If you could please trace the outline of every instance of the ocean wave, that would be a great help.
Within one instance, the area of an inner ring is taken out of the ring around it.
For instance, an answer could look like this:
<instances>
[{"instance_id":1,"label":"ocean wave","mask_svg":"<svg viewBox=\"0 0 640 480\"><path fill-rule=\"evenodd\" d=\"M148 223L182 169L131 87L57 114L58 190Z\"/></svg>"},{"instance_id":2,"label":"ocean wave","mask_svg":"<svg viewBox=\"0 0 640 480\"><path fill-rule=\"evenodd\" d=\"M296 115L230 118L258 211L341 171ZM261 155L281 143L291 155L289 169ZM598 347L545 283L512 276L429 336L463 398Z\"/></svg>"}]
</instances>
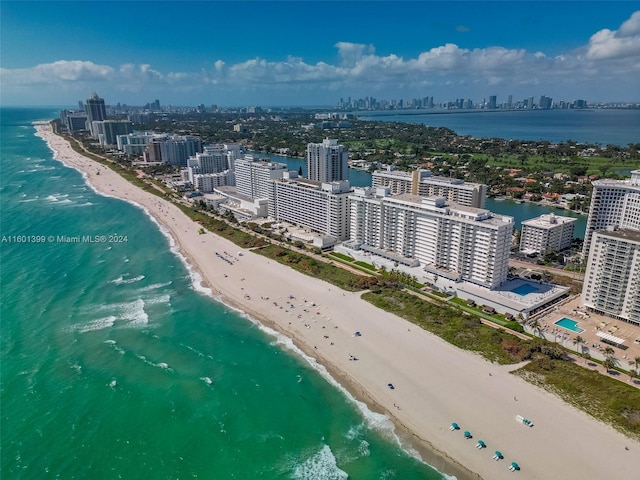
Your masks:
<instances>
[{"instance_id":1,"label":"ocean wave","mask_svg":"<svg viewBox=\"0 0 640 480\"><path fill-rule=\"evenodd\" d=\"M329 446L325 444L318 452L311 456L295 467L293 474L293 478L297 480L345 480L350 476L338 467L335 457Z\"/></svg>"},{"instance_id":2,"label":"ocean wave","mask_svg":"<svg viewBox=\"0 0 640 480\"><path fill-rule=\"evenodd\" d=\"M145 278L145 275L141 275L134 277L128 278L124 278L130 274L124 274L122 275L121 275L117 278L110 281L108 282L116 285L129 284L137 282Z\"/></svg>"},{"instance_id":3,"label":"ocean wave","mask_svg":"<svg viewBox=\"0 0 640 480\"><path fill-rule=\"evenodd\" d=\"M91 331L95 331L100 330L112 327L115 323L118 318L112 315L106 317L100 318L84 323L75 324L67 329L69 331L76 331L80 333L85 333Z\"/></svg>"},{"instance_id":4,"label":"ocean wave","mask_svg":"<svg viewBox=\"0 0 640 480\"><path fill-rule=\"evenodd\" d=\"M147 359L146 356L142 355L136 354L136 357L144 362L144 363L154 367L173 372L173 368L172 370L167 363L163 362L155 363Z\"/></svg>"}]
</instances>

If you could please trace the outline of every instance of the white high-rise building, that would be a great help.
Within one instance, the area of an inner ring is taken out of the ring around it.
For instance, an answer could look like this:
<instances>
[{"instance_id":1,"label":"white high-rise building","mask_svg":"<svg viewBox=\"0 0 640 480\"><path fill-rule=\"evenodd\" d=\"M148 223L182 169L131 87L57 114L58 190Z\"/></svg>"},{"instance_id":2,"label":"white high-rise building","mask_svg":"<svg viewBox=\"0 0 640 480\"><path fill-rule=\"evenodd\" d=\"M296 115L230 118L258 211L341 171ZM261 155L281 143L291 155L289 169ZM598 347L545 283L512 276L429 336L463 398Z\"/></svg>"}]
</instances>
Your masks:
<instances>
[{"instance_id":1,"label":"white high-rise building","mask_svg":"<svg viewBox=\"0 0 640 480\"><path fill-rule=\"evenodd\" d=\"M252 155L245 155L244 159L236 159L235 164L236 192L254 199L261 198L268 198L272 188L271 181L277 179L281 179L287 170L287 165L282 163L272 162L268 159L258 159Z\"/></svg>"},{"instance_id":2,"label":"white high-rise building","mask_svg":"<svg viewBox=\"0 0 640 480\"><path fill-rule=\"evenodd\" d=\"M417 259L429 272L460 280L465 280L489 288L495 288L507 279L511 238L513 230L513 218L493 214L487 210L447 203L444 198L432 197L427 198L409 194L387 196L383 189L360 188L350 196L350 240L360 247L378 254L391 251L395 256Z\"/></svg>"},{"instance_id":3,"label":"white high-rise building","mask_svg":"<svg viewBox=\"0 0 640 480\"><path fill-rule=\"evenodd\" d=\"M227 170L223 172L202 174L196 174L191 176L193 186L197 190L204 193L209 193L213 192L215 188L222 186L233 185L233 172Z\"/></svg>"},{"instance_id":4,"label":"white high-rise building","mask_svg":"<svg viewBox=\"0 0 640 480\"><path fill-rule=\"evenodd\" d=\"M439 176L432 176L430 170L420 169L409 172L396 171L391 166L387 169L375 171L372 175L372 187L389 187L391 194L395 195L402 194L410 194L425 197L435 196L444 198L450 202L477 208L484 208L487 194L487 186L483 184L469 183L459 179Z\"/></svg>"},{"instance_id":5,"label":"white high-rise building","mask_svg":"<svg viewBox=\"0 0 640 480\"><path fill-rule=\"evenodd\" d=\"M593 182L593 189L583 248L583 256L588 257L592 237L594 232L614 228L640 230L640 170L631 171L631 178L627 180L613 180L609 179L597 180Z\"/></svg>"},{"instance_id":6,"label":"white high-rise building","mask_svg":"<svg viewBox=\"0 0 640 480\"><path fill-rule=\"evenodd\" d=\"M582 294L582 305L591 310L640 326L640 231L632 230L618 230L616 231L600 231L593 233L588 263L585 275Z\"/></svg>"},{"instance_id":7,"label":"white high-rise building","mask_svg":"<svg viewBox=\"0 0 640 480\"><path fill-rule=\"evenodd\" d=\"M187 162L187 166L193 168L195 173L200 174L219 173L229 169L227 153L222 145L209 145L204 147L204 151L201 153L196 151L195 156L190 157Z\"/></svg>"},{"instance_id":8,"label":"white high-rise building","mask_svg":"<svg viewBox=\"0 0 640 480\"><path fill-rule=\"evenodd\" d=\"M330 182L321 183L303 179L294 179L298 175L294 172L288 172L285 178L271 181L272 188L269 197L269 216L277 221L283 221L309 228L313 231L324 235L333 237L337 240L347 240L349 233L349 197L351 189L348 181Z\"/></svg>"},{"instance_id":9,"label":"white high-rise building","mask_svg":"<svg viewBox=\"0 0 640 480\"><path fill-rule=\"evenodd\" d=\"M561 251L570 247L573 240L574 229L574 225L577 220L576 218L561 216L557 216L554 213L542 215L522 222L522 229L519 250L524 253L543 253L548 249L552 249L555 251Z\"/></svg>"},{"instance_id":10,"label":"white high-rise building","mask_svg":"<svg viewBox=\"0 0 640 480\"><path fill-rule=\"evenodd\" d=\"M326 139L321 143L309 143L306 150L307 166L307 175L308 179L319 182L328 182L348 180L348 152L344 146L337 143L337 140L330 139Z\"/></svg>"}]
</instances>

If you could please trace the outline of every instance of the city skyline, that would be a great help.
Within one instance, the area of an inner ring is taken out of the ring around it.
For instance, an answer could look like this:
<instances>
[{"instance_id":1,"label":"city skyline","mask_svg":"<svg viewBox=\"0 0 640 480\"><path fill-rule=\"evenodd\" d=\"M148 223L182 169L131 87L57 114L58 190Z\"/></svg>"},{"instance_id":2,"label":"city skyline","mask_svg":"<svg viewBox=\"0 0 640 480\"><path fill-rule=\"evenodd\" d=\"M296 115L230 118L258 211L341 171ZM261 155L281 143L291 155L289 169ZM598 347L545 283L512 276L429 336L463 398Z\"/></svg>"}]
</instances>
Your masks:
<instances>
[{"instance_id":1,"label":"city skyline","mask_svg":"<svg viewBox=\"0 0 640 480\"><path fill-rule=\"evenodd\" d=\"M158 98L164 105L237 105L289 106L334 105L339 97L418 98L428 96L446 101L457 98L488 99L492 96L520 98L547 96L567 100L586 98L590 102L637 102L640 98L640 5L636 2L370 2L247 2L151 2L2 2L1 7L0 105L76 105L88 91L98 91L108 104L143 105Z\"/></svg>"}]
</instances>

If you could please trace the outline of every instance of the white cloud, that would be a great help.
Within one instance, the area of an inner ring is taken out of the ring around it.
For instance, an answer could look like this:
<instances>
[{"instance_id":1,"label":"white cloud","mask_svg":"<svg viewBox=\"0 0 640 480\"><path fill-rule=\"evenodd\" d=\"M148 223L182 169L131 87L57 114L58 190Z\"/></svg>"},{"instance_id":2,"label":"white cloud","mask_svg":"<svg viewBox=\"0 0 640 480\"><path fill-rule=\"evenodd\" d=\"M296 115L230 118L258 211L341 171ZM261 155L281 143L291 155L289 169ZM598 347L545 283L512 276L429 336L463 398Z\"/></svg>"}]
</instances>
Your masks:
<instances>
[{"instance_id":1,"label":"white cloud","mask_svg":"<svg viewBox=\"0 0 640 480\"><path fill-rule=\"evenodd\" d=\"M542 52L491 46L468 50L450 42L426 50L409 59L395 54L377 55L373 45L347 42L336 42L337 60L335 64L324 62L308 63L293 53L280 62L257 57L233 64L217 59L209 68L191 72L162 71L147 64L100 65L90 61L66 60L19 69L0 69L3 95L8 97L14 92L38 91L41 95L65 91L71 92L80 88L93 92L95 83L102 81L118 92L157 92L169 96L174 92L196 92L228 94L232 92L262 92L264 98L275 98L271 93L287 97L290 93L313 98L322 91L370 94L389 91L393 95L405 95L401 88L412 89L418 95L428 89L447 88L452 95L464 94L453 90L461 85L481 92L498 87L515 90L520 86L539 85L548 95L562 87L571 95L575 85L597 89L609 81L611 92L619 91L618 85L625 85L634 100L640 95L640 85L634 80L640 72L640 12L636 12L616 30L603 29L595 33L583 47L551 57ZM464 95L474 94L468 90Z\"/></svg>"},{"instance_id":2,"label":"white cloud","mask_svg":"<svg viewBox=\"0 0 640 480\"><path fill-rule=\"evenodd\" d=\"M630 18L621 25L619 30L614 31L607 29L600 30L591 37L587 49L587 59L594 60L621 59L621 58L632 59L636 62L640 61L640 11L632 14Z\"/></svg>"}]
</instances>

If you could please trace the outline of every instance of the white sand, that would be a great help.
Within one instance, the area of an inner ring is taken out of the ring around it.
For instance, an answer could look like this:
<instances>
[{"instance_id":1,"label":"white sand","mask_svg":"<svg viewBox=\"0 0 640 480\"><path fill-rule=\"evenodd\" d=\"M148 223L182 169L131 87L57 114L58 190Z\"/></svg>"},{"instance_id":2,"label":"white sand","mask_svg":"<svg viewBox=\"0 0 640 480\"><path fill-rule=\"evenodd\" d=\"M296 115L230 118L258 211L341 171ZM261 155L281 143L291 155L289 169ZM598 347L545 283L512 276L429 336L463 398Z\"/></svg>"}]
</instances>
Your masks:
<instances>
[{"instance_id":1,"label":"white sand","mask_svg":"<svg viewBox=\"0 0 640 480\"><path fill-rule=\"evenodd\" d=\"M49 125L38 125L38 132L58 153L56 159L85 173L95 190L131 201L143 206L170 231L183 253L215 292L221 294L226 302L238 307L293 339L296 345L323 364L354 396L367 402L373 410L387 413L400 428L400 435L409 441L438 469L465 478L476 477L463 470L460 465L486 479L520 478L535 479L617 479L636 478L640 469L640 442L632 440L508 372L510 368L494 365L475 355L458 349L404 320L374 307L354 294L307 276L246 250L239 256L240 247L211 233L198 234L199 227L173 205L134 186L109 169L74 152L66 141L53 134ZM536 425L529 429L515 420L517 413L531 419ZM228 252L234 261L232 266L216 256L215 252ZM521 471L512 473L507 468L513 460L519 463ZM506 458L501 461L491 460L495 450L500 450ZM460 425L461 431L451 432L448 427L453 420ZM477 439L482 439L488 448L481 450L475 448ZM462 438L464 429L474 434L472 441ZM395 390L387 388L388 383L394 383ZM438 451L441 457L433 457L432 451ZM355 338L354 331L360 331L363 335ZM359 360L349 360L354 354Z\"/></svg>"}]
</instances>

